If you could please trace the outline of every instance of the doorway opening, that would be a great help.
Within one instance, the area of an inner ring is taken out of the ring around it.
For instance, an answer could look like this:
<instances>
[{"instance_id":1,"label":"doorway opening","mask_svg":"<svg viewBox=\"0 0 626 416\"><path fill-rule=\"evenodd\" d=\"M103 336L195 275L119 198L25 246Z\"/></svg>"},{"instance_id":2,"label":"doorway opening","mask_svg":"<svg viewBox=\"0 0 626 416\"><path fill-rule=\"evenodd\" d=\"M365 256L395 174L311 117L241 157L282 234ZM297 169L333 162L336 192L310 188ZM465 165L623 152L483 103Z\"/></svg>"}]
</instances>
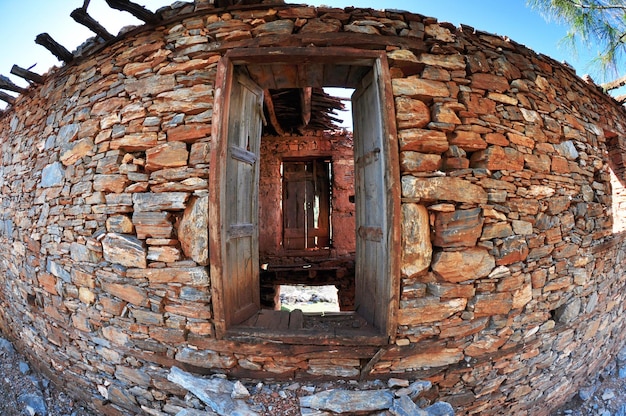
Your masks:
<instances>
[{"instance_id":1,"label":"doorway opening","mask_svg":"<svg viewBox=\"0 0 626 416\"><path fill-rule=\"evenodd\" d=\"M340 312L338 293L337 287L333 285L312 286L298 285L280 285L280 296L279 300L280 304L280 310L292 311L298 309L302 310L305 313L319 313L323 314L327 312Z\"/></svg>"},{"instance_id":2,"label":"doorway opening","mask_svg":"<svg viewBox=\"0 0 626 416\"><path fill-rule=\"evenodd\" d=\"M336 337L370 336L374 343L388 342L393 338L399 286L399 180L397 147L390 80L384 52L353 50L341 48L270 48L229 51L219 65L216 96L225 100L216 106L214 135L219 149L213 153L210 210L219 221L212 221L210 232L211 274L216 277L214 306L217 336L245 332L247 327L257 331L267 329L267 336L279 336L288 330L290 337L318 338L309 328L323 328L323 338ZM273 310L264 312L263 303L276 297L276 291L283 285L332 285L338 289L340 311L337 325L316 316L319 325L306 325L307 315L302 313L285 315L273 305ZM334 139L319 131L333 118L320 103L329 103L328 95L319 93L323 87L352 88L354 132ZM340 170L346 167L344 176L350 178L350 187L338 201ZM345 164L338 150L347 141L354 145L345 148L349 161ZM280 188L279 197L269 204L265 203L274 186ZM342 205L353 223L339 221ZM264 280L269 282L275 293L263 294ZM276 97L288 97L297 105L286 105ZM341 243L353 239L353 249ZM284 150L267 152L267 146Z\"/></svg>"}]
</instances>

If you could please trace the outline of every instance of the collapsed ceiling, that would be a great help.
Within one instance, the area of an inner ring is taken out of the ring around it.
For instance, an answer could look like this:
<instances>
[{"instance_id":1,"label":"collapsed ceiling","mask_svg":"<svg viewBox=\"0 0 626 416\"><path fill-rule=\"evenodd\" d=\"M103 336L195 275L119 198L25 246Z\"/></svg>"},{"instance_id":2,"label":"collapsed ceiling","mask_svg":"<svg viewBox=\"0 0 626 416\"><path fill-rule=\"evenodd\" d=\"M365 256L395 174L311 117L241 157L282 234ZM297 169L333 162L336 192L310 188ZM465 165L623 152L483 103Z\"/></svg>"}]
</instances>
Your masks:
<instances>
[{"instance_id":1,"label":"collapsed ceiling","mask_svg":"<svg viewBox=\"0 0 626 416\"><path fill-rule=\"evenodd\" d=\"M342 120L336 117L336 111L344 110L345 106L340 98L331 96L321 88L313 87L300 88L266 89L264 96L265 103L264 107L267 123L263 133L281 135L299 133L308 130L335 130Z\"/></svg>"}]
</instances>

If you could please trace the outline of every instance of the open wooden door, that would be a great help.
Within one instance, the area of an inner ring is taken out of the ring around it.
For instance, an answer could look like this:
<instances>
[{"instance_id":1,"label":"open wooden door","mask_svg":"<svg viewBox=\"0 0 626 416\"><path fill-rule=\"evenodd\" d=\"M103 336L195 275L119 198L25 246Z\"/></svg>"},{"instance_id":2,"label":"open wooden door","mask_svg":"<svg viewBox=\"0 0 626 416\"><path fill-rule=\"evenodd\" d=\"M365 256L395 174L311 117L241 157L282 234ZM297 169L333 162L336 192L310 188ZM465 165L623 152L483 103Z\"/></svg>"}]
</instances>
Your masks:
<instances>
[{"instance_id":1,"label":"open wooden door","mask_svg":"<svg viewBox=\"0 0 626 416\"><path fill-rule=\"evenodd\" d=\"M259 310L260 306L259 287L258 231L258 190L260 145L262 128L263 90L251 80L242 74L235 72L231 86L228 116L226 160L225 164L223 189L219 191L222 196L221 209L222 261L222 284L225 321L227 327L241 323Z\"/></svg>"},{"instance_id":2,"label":"open wooden door","mask_svg":"<svg viewBox=\"0 0 626 416\"><path fill-rule=\"evenodd\" d=\"M355 187L356 193L356 286L357 312L370 323L382 331L387 330L388 322L388 309L392 299L389 237L391 232L387 197L386 174L383 114L385 110L381 95L379 75L375 66L363 79L361 85L354 93L352 97L354 132Z\"/></svg>"}]
</instances>

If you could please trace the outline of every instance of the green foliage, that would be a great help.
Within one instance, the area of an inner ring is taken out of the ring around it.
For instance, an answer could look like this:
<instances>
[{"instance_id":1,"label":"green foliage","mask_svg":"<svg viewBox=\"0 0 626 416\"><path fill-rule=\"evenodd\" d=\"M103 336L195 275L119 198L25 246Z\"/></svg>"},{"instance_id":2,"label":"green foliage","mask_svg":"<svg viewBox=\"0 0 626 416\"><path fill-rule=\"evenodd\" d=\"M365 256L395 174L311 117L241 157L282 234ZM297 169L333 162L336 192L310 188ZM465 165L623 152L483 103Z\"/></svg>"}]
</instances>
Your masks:
<instances>
[{"instance_id":1,"label":"green foliage","mask_svg":"<svg viewBox=\"0 0 626 416\"><path fill-rule=\"evenodd\" d=\"M566 24L569 28L568 34L563 41L575 52L578 43L599 49L595 62L605 75L610 71L618 73L619 63L626 51L626 2L622 0L527 0L528 5L541 12L544 18L556 20L557 22Z\"/></svg>"}]
</instances>

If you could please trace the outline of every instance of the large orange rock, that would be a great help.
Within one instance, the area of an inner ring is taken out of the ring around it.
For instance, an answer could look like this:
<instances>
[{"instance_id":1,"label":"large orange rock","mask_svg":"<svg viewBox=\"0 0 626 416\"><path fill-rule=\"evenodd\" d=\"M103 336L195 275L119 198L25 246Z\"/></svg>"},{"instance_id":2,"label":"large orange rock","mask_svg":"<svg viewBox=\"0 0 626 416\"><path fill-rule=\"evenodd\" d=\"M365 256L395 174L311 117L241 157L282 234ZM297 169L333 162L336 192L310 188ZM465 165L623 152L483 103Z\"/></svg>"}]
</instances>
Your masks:
<instances>
[{"instance_id":1,"label":"large orange rock","mask_svg":"<svg viewBox=\"0 0 626 416\"><path fill-rule=\"evenodd\" d=\"M445 252L438 252L433 256L432 269L441 279L448 282L457 283L477 279L488 276L495 267L495 260L485 248L475 247L460 251Z\"/></svg>"}]
</instances>

